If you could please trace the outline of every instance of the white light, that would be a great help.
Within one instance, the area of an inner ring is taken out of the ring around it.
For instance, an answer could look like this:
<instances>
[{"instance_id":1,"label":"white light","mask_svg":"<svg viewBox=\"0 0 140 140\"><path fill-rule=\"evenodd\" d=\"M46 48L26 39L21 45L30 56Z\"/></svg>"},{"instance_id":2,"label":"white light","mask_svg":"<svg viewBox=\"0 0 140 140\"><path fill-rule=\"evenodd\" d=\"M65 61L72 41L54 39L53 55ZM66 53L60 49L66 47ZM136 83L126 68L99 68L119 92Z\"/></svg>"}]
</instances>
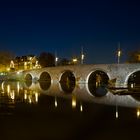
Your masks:
<instances>
[{"instance_id":1,"label":"white light","mask_svg":"<svg viewBox=\"0 0 140 140\"><path fill-rule=\"evenodd\" d=\"M10 93L10 85L7 85L7 93Z\"/></svg>"},{"instance_id":2,"label":"white light","mask_svg":"<svg viewBox=\"0 0 140 140\"><path fill-rule=\"evenodd\" d=\"M83 112L83 107L81 103L80 107L80 111Z\"/></svg>"},{"instance_id":3,"label":"white light","mask_svg":"<svg viewBox=\"0 0 140 140\"><path fill-rule=\"evenodd\" d=\"M25 92L24 97L25 101L27 98L27 94Z\"/></svg>"},{"instance_id":4,"label":"white light","mask_svg":"<svg viewBox=\"0 0 140 140\"><path fill-rule=\"evenodd\" d=\"M118 51L118 57L122 56L121 55L121 51L119 49Z\"/></svg>"},{"instance_id":5,"label":"white light","mask_svg":"<svg viewBox=\"0 0 140 140\"><path fill-rule=\"evenodd\" d=\"M17 82L17 91L19 94L20 87L19 82Z\"/></svg>"},{"instance_id":6,"label":"white light","mask_svg":"<svg viewBox=\"0 0 140 140\"><path fill-rule=\"evenodd\" d=\"M82 54L81 57L82 60L84 60L84 54Z\"/></svg>"},{"instance_id":7,"label":"white light","mask_svg":"<svg viewBox=\"0 0 140 140\"><path fill-rule=\"evenodd\" d=\"M140 110L138 108L137 112L137 116L139 119L140 115Z\"/></svg>"},{"instance_id":8,"label":"white light","mask_svg":"<svg viewBox=\"0 0 140 140\"><path fill-rule=\"evenodd\" d=\"M72 108L76 108L76 98L73 94L72 99Z\"/></svg>"},{"instance_id":9,"label":"white light","mask_svg":"<svg viewBox=\"0 0 140 140\"><path fill-rule=\"evenodd\" d=\"M116 119L118 119L118 111L116 111Z\"/></svg>"},{"instance_id":10,"label":"white light","mask_svg":"<svg viewBox=\"0 0 140 140\"><path fill-rule=\"evenodd\" d=\"M57 107L58 106L57 99L55 96L55 107Z\"/></svg>"},{"instance_id":11,"label":"white light","mask_svg":"<svg viewBox=\"0 0 140 140\"><path fill-rule=\"evenodd\" d=\"M13 89L12 92L10 94L11 99L14 100L15 98L15 93Z\"/></svg>"},{"instance_id":12,"label":"white light","mask_svg":"<svg viewBox=\"0 0 140 140\"><path fill-rule=\"evenodd\" d=\"M38 93L35 93L35 101L38 102Z\"/></svg>"},{"instance_id":13,"label":"white light","mask_svg":"<svg viewBox=\"0 0 140 140\"><path fill-rule=\"evenodd\" d=\"M56 63L58 61L58 57L56 57L55 59Z\"/></svg>"}]
</instances>

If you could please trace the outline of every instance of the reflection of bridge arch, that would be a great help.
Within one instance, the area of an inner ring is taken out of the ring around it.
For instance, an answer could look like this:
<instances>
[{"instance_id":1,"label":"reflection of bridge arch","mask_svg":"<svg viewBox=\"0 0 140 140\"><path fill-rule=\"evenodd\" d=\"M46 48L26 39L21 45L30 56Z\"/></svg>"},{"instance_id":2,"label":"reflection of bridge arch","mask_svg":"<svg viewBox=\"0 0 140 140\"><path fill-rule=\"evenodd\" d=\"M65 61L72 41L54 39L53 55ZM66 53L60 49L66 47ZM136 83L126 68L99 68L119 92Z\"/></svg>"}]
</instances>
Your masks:
<instances>
[{"instance_id":1,"label":"reflection of bridge arch","mask_svg":"<svg viewBox=\"0 0 140 140\"><path fill-rule=\"evenodd\" d=\"M102 70L98 70L100 69L92 71L91 71L87 77L87 86L89 93L95 96L103 96L107 94L108 92L106 88L108 85L109 77L107 73Z\"/></svg>"},{"instance_id":2,"label":"reflection of bridge arch","mask_svg":"<svg viewBox=\"0 0 140 140\"><path fill-rule=\"evenodd\" d=\"M74 90L76 82L76 78L74 73L70 70L66 70L62 73L61 74L59 80L61 88L61 90L62 90L66 93L72 93L73 89Z\"/></svg>"}]
</instances>

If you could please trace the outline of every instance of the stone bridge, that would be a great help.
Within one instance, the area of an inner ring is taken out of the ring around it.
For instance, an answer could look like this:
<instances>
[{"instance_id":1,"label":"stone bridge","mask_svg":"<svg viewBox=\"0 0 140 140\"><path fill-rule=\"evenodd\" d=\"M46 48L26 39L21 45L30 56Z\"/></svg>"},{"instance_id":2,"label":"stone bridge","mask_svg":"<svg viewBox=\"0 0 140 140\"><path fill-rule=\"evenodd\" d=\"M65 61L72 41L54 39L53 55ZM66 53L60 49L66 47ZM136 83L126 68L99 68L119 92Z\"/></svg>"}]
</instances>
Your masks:
<instances>
[{"instance_id":1,"label":"stone bridge","mask_svg":"<svg viewBox=\"0 0 140 140\"><path fill-rule=\"evenodd\" d=\"M32 81L41 80L50 80L51 83L55 82L66 81L64 82L68 81L65 79L74 79L76 83L81 84L81 83L85 83L87 84L89 83L100 82L100 80L104 81L104 83L107 83L108 79L109 81L113 81L113 87L120 87L127 88L131 81L134 82L138 82L138 76L140 79L140 73L139 75L140 69L140 64L99 64L95 65L91 64L93 65L79 65L65 66L51 67L41 68L43 69L28 70L23 72L23 78L27 80L34 80Z\"/></svg>"}]
</instances>

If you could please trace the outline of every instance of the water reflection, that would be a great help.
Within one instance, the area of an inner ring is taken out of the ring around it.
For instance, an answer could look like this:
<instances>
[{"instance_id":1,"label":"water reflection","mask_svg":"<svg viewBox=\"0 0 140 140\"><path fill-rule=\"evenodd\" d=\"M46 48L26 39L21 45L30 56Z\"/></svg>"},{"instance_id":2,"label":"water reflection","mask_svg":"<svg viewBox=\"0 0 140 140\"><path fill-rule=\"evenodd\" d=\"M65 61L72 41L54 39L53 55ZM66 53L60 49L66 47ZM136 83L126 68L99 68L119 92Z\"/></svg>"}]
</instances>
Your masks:
<instances>
[{"instance_id":1,"label":"water reflection","mask_svg":"<svg viewBox=\"0 0 140 140\"><path fill-rule=\"evenodd\" d=\"M51 82L45 81L41 81L39 82L40 86L41 89L46 91L47 90L50 88L51 84Z\"/></svg>"},{"instance_id":2,"label":"water reflection","mask_svg":"<svg viewBox=\"0 0 140 140\"><path fill-rule=\"evenodd\" d=\"M70 71L68 70L69 71L65 71L62 75L60 81L60 86L63 91L68 94L72 92L74 90L76 81L75 78L74 74Z\"/></svg>"},{"instance_id":3,"label":"water reflection","mask_svg":"<svg viewBox=\"0 0 140 140\"><path fill-rule=\"evenodd\" d=\"M120 96L118 95L114 95L110 92L108 92L105 96L97 97L92 94L90 92L87 84L77 84L76 86L70 85L66 88L62 88L64 89L68 89L64 91L64 90L61 89L62 84L60 83L54 83L51 85L47 83L49 82L42 82L32 83L30 87L27 86L27 82L13 82L5 81L1 83L1 94L7 95L11 100L16 101L23 101L27 103L38 103L39 97L42 94L54 97L54 103L56 108L58 105L57 97L60 97L73 100L72 101L72 108L76 108L77 106L77 102L91 102L100 104L115 105L113 106L119 105L117 106L136 107L140 107L140 103L139 96L124 95ZM79 110L83 110L81 106ZM64 94L67 93L69 94Z\"/></svg>"},{"instance_id":4,"label":"water reflection","mask_svg":"<svg viewBox=\"0 0 140 140\"><path fill-rule=\"evenodd\" d=\"M9 98L5 100L5 104L7 101L8 103L12 101L13 102L15 103L20 102L33 103L37 103L38 101L39 94L38 91L34 90L30 90L27 85L27 81L26 83L18 82L5 81L1 83L0 94L1 94L0 98L1 98L5 99L5 95L6 96Z\"/></svg>"},{"instance_id":5,"label":"water reflection","mask_svg":"<svg viewBox=\"0 0 140 140\"><path fill-rule=\"evenodd\" d=\"M99 70L92 72L89 77L88 84L88 86L89 92L93 95L98 97L105 96L107 93L108 92L106 88L108 84L109 79L108 75L104 72Z\"/></svg>"},{"instance_id":6,"label":"water reflection","mask_svg":"<svg viewBox=\"0 0 140 140\"><path fill-rule=\"evenodd\" d=\"M125 129L126 125L123 121L127 119L136 120L138 121L140 117L140 101L136 99L129 95L123 95L121 96L117 95L113 95L110 91L104 96L97 97L89 91L87 84L76 84L74 89L68 94L61 89L60 84L54 82L46 90L42 89L39 82L33 83L29 87L23 82L13 82L5 81L1 82L0 91L0 111L1 123L4 131L4 139L7 139L6 135L12 133L9 131L15 132L13 137L20 137L24 139L29 136L30 139L41 139L39 138L48 139L53 138L54 134L61 134L55 137L55 139L67 139L69 135L71 140L74 137L79 133L79 137L81 136L81 132L87 132L91 131L91 139L95 139L92 137L97 134L97 139L99 139L98 135L99 136L106 133L110 136L111 133L116 134L122 134L122 126L123 128L123 134L125 130L128 135L128 129ZM14 116L4 116L7 112L12 114ZM128 124L127 126L130 125L133 131L134 127L132 128L133 125ZM8 135L10 140L12 135ZM23 135L23 132L25 132L27 135ZM88 139L86 134L85 139ZM134 108L127 108L129 107L136 107ZM121 121L122 117L124 120ZM111 126L109 125L111 121ZM50 134L49 138L47 136ZM114 128L114 131L111 129ZM139 129L136 130L139 131Z\"/></svg>"},{"instance_id":7,"label":"water reflection","mask_svg":"<svg viewBox=\"0 0 140 140\"><path fill-rule=\"evenodd\" d=\"M26 80L25 83L27 87L30 87L32 84L32 80Z\"/></svg>"}]
</instances>

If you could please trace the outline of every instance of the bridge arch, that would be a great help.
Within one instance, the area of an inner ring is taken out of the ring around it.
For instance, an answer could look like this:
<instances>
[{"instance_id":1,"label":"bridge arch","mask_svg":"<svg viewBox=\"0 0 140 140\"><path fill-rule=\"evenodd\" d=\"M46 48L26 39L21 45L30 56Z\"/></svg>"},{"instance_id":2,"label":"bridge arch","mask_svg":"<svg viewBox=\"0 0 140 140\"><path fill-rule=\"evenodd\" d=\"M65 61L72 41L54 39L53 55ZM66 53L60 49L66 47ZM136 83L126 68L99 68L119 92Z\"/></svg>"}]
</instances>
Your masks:
<instances>
[{"instance_id":1,"label":"bridge arch","mask_svg":"<svg viewBox=\"0 0 140 140\"><path fill-rule=\"evenodd\" d=\"M126 83L128 88L131 89L136 88L140 88L140 79L139 81L140 77L140 69L137 69L128 74L125 80L125 84Z\"/></svg>"},{"instance_id":2,"label":"bridge arch","mask_svg":"<svg viewBox=\"0 0 140 140\"><path fill-rule=\"evenodd\" d=\"M104 72L106 71L100 69L96 69L96 70L91 71L88 75L86 80L88 92L92 95L97 96L105 96L108 92L107 88L109 79L110 79L110 77L107 72Z\"/></svg>"},{"instance_id":3,"label":"bridge arch","mask_svg":"<svg viewBox=\"0 0 140 140\"><path fill-rule=\"evenodd\" d=\"M39 81L46 81L51 82L52 79L50 73L46 71L44 71L40 73L39 76Z\"/></svg>"},{"instance_id":4,"label":"bridge arch","mask_svg":"<svg viewBox=\"0 0 140 140\"><path fill-rule=\"evenodd\" d=\"M60 75L59 79L61 90L62 90L66 93L72 93L73 89L74 90L76 83L76 77L73 71L69 70L64 70Z\"/></svg>"},{"instance_id":5,"label":"bridge arch","mask_svg":"<svg viewBox=\"0 0 140 140\"><path fill-rule=\"evenodd\" d=\"M27 73L24 78L26 82L27 81L32 81L33 79L33 75L31 73Z\"/></svg>"},{"instance_id":6,"label":"bridge arch","mask_svg":"<svg viewBox=\"0 0 140 140\"><path fill-rule=\"evenodd\" d=\"M44 71L40 73L39 76L39 81L38 79L39 83L41 89L46 91L47 90L49 89L52 83L52 79L50 74L46 71Z\"/></svg>"}]
</instances>

